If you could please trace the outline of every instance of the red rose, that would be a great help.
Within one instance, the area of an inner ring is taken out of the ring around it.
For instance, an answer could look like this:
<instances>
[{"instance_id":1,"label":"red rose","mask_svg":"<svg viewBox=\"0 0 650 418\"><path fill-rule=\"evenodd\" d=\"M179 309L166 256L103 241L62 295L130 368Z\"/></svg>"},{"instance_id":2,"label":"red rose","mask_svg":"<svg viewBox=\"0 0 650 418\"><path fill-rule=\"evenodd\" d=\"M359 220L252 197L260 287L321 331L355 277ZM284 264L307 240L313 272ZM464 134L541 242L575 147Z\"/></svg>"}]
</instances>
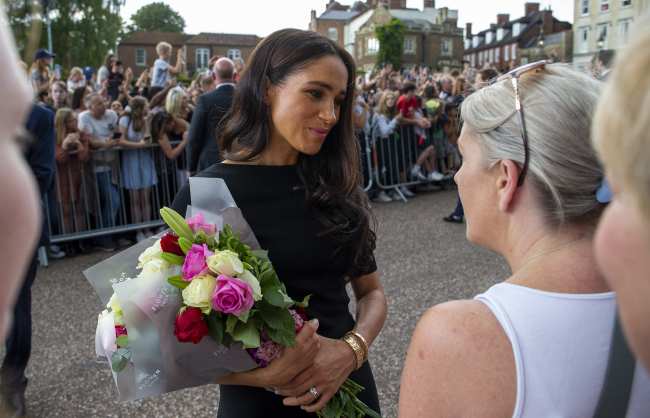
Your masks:
<instances>
[{"instance_id":1,"label":"red rose","mask_svg":"<svg viewBox=\"0 0 650 418\"><path fill-rule=\"evenodd\" d=\"M116 337L119 337L123 335L128 335L126 327L120 325L116 325L115 328Z\"/></svg>"},{"instance_id":2,"label":"red rose","mask_svg":"<svg viewBox=\"0 0 650 418\"><path fill-rule=\"evenodd\" d=\"M203 319L203 314L199 308L192 307L188 307L176 317L174 333L177 338L180 342L191 342L195 344L199 343L202 338L203 337L208 334L208 327L206 323Z\"/></svg>"},{"instance_id":3,"label":"red rose","mask_svg":"<svg viewBox=\"0 0 650 418\"><path fill-rule=\"evenodd\" d=\"M181 256L185 255L180 247L178 243L178 237L174 234L170 233L166 233L161 239L160 245L163 251L169 253L175 254Z\"/></svg>"}]
</instances>

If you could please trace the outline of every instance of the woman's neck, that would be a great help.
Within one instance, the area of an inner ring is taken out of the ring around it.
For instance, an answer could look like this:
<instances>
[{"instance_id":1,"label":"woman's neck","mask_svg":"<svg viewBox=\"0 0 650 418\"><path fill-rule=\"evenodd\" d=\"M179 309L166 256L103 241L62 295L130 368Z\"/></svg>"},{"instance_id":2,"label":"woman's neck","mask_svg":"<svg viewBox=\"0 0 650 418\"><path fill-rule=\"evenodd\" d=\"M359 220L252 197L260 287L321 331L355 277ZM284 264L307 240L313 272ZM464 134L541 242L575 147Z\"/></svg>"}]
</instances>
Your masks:
<instances>
[{"instance_id":1,"label":"woman's neck","mask_svg":"<svg viewBox=\"0 0 650 418\"><path fill-rule=\"evenodd\" d=\"M595 293L608 292L609 288L604 279L597 269L593 249L592 234L586 231L575 230L570 232L560 233L549 233L538 238L530 241L530 245L522 247L522 251L513 250L510 254L505 255L512 271L512 275L507 282L551 292L562 293Z\"/></svg>"},{"instance_id":2,"label":"woman's neck","mask_svg":"<svg viewBox=\"0 0 650 418\"><path fill-rule=\"evenodd\" d=\"M287 140L283 138L275 131L270 138L267 146L255 160L255 164L261 165L278 166L285 166L298 164L299 152L289 144Z\"/></svg>"}]
</instances>

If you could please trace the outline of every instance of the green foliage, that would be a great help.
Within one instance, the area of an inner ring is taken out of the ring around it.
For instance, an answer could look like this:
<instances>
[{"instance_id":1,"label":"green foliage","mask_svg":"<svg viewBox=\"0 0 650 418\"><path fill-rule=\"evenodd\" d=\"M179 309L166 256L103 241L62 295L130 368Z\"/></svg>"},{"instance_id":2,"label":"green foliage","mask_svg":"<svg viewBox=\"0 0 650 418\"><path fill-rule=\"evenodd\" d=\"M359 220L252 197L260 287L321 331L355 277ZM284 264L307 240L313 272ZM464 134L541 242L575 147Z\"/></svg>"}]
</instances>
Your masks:
<instances>
[{"instance_id":1,"label":"green foliage","mask_svg":"<svg viewBox=\"0 0 650 418\"><path fill-rule=\"evenodd\" d=\"M368 406L356 397L365 388L348 378L340 388L338 392L332 397L321 411L317 412L317 416L321 418L339 418L343 417L350 418L361 418L365 417L378 418L382 417Z\"/></svg>"},{"instance_id":2,"label":"green foliage","mask_svg":"<svg viewBox=\"0 0 650 418\"><path fill-rule=\"evenodd\" d=\"M111 355L111 366L113 371L117 373L121 372L128 364L131 359L131 350L124 348L119 348Z\"/></svg>"},{"instance_id":3,"label":"green foliage","mask_svg":"<svg viewBox=\"0 0 650 418\"><path fill-rule=\"evenodd\" d=\"M176 276L169 277L167 280L169 284L177 288L182 290L186 288L190 283L190 282L183 280L181 276L180 275L176 275ZM163 254L167 254L169 253L165 253Z\"/></svg>"},{"instance_id":4,"label":"green foliage","mask_svg":"<svg viewBox=\"0 0 650 418\"><path fill-rule=\"evenodd\" d=\"M123 0L58 0L51 3L49 16L51 20L53 51L58 55L54 60L68 70L73 66L90 66L97 67L102 64L107 53L115 49L118 40L122 34L122 27L123 23L118 11ZM40 24L41 28L39 32L40 36L37 47L47 48L47 30L44 13L40 12L40 8L33 9L33 4L40 4L40 1L30 0L6 0L3 5L6 13L19 50L24 60L30 64L34 56L25 56L35 51L27 51L28 36L33 24Z\"/></svg>"},{"instance_id":5,"label":"green foliage","mask_svg":"<svg viewBox=\"0 0 650 418\"><path fill-rule=\"evenodd\" d=\"M136 11L131 17L132 24L128 28L130 32L137 31L157 31L183 33L185 26L185 22L182 16L168 5L161 2L156 2L145 5Z\"/></svg>"},{"instance_id":6,"label":"green foliage","mask_svg":"<svg viewBox=\"0 0 650 418\"><path fill-rule=\"evenodd\" d=\"M401 68L401 63L403 51L404 35L405 27L399 19L393 18L388 24L381 26L375 27L375 33L379 43L379 52L378 50L376 65L381 66L390 63L397 69Z\"/></svg>"}]
</instances>

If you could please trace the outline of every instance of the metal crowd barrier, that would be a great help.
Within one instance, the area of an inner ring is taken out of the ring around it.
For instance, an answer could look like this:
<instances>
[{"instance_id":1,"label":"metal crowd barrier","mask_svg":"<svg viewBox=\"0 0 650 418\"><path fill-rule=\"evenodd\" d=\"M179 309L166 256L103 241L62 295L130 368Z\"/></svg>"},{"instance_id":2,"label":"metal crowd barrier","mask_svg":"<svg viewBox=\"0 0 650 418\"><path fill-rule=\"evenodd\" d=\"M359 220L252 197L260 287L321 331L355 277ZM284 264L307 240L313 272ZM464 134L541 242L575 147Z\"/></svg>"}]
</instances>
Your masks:
<instances>
[{"instance_id":1,"label":"metal crowd barrier","mask_svg":"<svg viewBox=\"0 0 650 418\"><path fill-rule=\"evenodd\" d=\"M93 151L88 161L73 160L63 164L57 163L57 171L54 184L48 195L46 203L47 221L51 243L55 244L110 235L143 229L161 227L163 224L158 215L160 208L171 204L176 193L185 182L188 176L185 151L172 161L168 159L156 143L141 149L114 149Z\"/></svg>"},{"instance_id":2,"label":"metal crowd barrier","mask_svg":"<svg viewBox=\"0 0 650 418\"><path fill-rule=\"evenodd\" d=\"M437 165L439 169L445 166L447 157L450 151L445 135L442 131L431 128L418 134L412 125L401 125L390 135L384 138L374 135L365 139L365 146L368 150L368 156L365 162L371 175L366 190L370 190L374 186L384 190L394 190L404 203L407 199L399 188L419 185L432 184L430 182L412 178L411 169L422 152L429 146L433 146L436 152ZM447 184L443 181L438 183L443 188Z\"/></svg>"}]
</instances>

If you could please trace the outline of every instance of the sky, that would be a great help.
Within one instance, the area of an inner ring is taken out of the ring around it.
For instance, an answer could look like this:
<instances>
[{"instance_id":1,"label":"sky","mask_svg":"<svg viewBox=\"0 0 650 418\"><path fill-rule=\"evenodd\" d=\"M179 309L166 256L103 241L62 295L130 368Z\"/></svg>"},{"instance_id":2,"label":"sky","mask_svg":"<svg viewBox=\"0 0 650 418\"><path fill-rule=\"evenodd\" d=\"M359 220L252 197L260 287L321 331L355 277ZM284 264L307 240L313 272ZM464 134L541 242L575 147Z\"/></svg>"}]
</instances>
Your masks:
<instances>
[{"instance_id":1,"label":"sky","mask_svg":"<svg viewBox=\"0 0 650 418\"><path fill-rule=\"evenodd\" d=\"M259 36L265 36L276 30L289 27L303 29L307 29L310 19L310 11L314 8L319 16L324 10L328 0L164 0L158 0L167 4L184 18L186 23L186 33L213 32L226 33L255 34ZM474 33L488 28L490 23L495 23L497 13L509 13L512 20L523 16L525 0L436 0L436 8L445 7L459 10L459 27L465 28L465 22L472 22ZM554 11L554 15L561 20L573 22L573 0L540 0L540 8L551 6ZM128 23L131 15L141 7L152 2L143 0L127 0L121 14ZM422 8L423 0L407 0L407 7ZM352 4L354 0L338 0L343 4Z\"/></svg>"}]
</instances>

